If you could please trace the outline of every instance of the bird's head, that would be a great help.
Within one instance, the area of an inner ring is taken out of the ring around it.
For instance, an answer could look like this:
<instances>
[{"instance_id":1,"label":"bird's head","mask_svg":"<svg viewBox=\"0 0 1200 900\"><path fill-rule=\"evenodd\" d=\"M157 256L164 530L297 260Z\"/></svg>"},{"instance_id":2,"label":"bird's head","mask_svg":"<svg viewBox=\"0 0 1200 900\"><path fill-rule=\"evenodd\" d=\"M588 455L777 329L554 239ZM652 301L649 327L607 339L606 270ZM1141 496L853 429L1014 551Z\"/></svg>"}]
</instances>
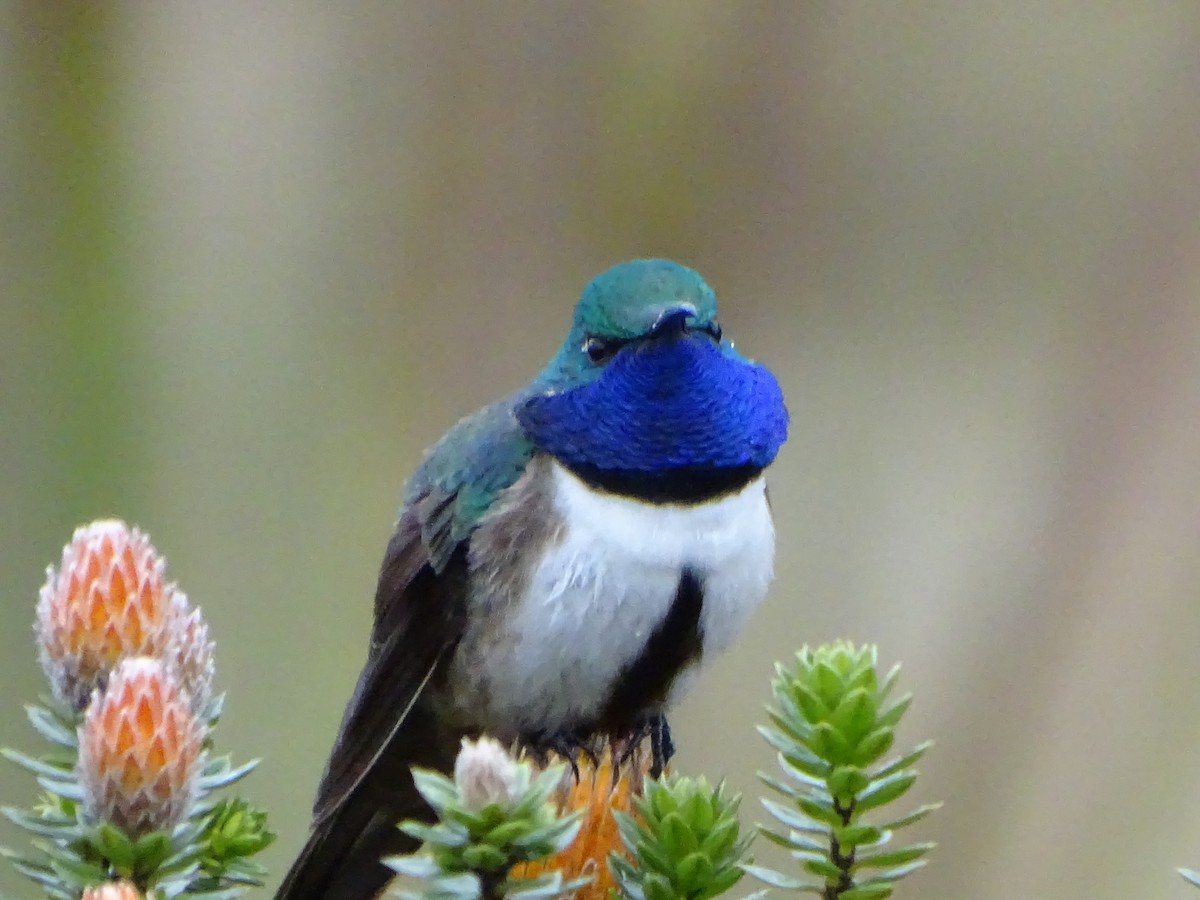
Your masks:
<instances>
[{"instance_id":1,"label":"bird's head","mask_svg":"<svg viewBox=\"0 0 1200 900\"><path fill-rule=\"evenodd\" d=\"M649 259L619 264L593 279L584 290L575 310L571 329L563 345L541 377L548 387L564 390L590 383L600 377L606 367L622 352L634 352L649 343L688 337L719 344L721 336L714 293L697 272L669 260Z\"/></svg>"},{"instance_id":2,"label":"bird's head","mask_svg":"<svg viewBox=\"0 0 1200 900\"><path fill-rule=\"evenodd\" d=\"M619 264L596 278L585 288L576 308L571 329L560 351L536 381L515 414L536 446L569 464L608 470L655 471L684 468L766 467L786 438L787 413L777 381L768 370L741 358L721 335L714 292L696 272L669 260L651 259Z\"/></svg>"}]
</instances>

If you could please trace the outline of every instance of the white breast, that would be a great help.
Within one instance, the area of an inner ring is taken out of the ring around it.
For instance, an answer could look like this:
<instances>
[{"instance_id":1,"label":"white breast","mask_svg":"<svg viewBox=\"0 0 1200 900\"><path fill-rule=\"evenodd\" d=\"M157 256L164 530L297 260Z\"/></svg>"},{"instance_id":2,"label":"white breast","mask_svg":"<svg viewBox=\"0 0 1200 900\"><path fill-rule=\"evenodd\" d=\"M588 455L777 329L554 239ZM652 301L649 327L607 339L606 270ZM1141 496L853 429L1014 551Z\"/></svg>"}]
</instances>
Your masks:
<instances>
[{"instance_id":1,"label":"white breast","mask_svg":"<svg viewBox=\"0 0 1200 900\"><path fill-rule=\"evenodd\" d=\"M773 569L774 531L761 476L739 492L709 503L694 505L656 505L593 490L555 462L552 473L554 511L563 524L562 535L533 571L524 595L505 618L502 652L490 653L482 677L491 708L488 715L498 726L546 729L586 720L599 713L610 687L637 655L672 603L682 571L688 567L702 580L704 600L700 630L705 658L710 658L729 644L766 593ZM671 700L676 698L686 677L676 681Z\"/></svg>"}]
</instances>

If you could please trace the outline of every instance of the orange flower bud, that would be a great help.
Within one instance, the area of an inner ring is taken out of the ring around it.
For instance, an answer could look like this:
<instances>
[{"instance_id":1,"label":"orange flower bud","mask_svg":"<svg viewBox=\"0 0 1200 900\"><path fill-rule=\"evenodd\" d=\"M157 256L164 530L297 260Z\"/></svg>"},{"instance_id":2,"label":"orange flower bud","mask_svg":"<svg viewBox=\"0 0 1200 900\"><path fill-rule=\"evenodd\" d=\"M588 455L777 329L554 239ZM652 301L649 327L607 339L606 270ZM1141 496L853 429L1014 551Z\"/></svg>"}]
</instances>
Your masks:
<instances>
[{"instance_id":1,"label":"orange flower bud","mask_svg":"<svg viewBox=\"0 0 1200 900\"><path fill-rule=\"evenodd\" d=\"M83 810L91 821L112 823L133 838L152 831L171 828L190 814L202 765L205 729L192 710L190 699L164 661L143 656L122 661L113 671L106 691L89 707L80 730L79 778L84 794Z\"/></svg>"},{"instance_id":2,"label":"orange flower bud","mask_svg":"<svg viewBox=\"0 0 1200 900\"><path fill-rule=\"evenodd\" d=\"M81 900L143 900L143 896L132 883L123 880L118 882L109 882L103 885L86 888L83 892Z\"/></svg>"},{"instance_id":3,"label":"orange flower bud","mask_svg":"<svg viewBox=\"0 0 1200 900\"><path fill-rule=\"evenodd\" d=\"M162 656L168 649L178 596L174 586L164 580L165 563L144 533L117 520L101 520L77 529L70 544L64 548L60 569L47 568L47 582L40 591L36 628L42 664L57 698L75 709L83 709L96 687L102 687L113 667L122 658L139 655Z\"/></svg>"}]
</instances>

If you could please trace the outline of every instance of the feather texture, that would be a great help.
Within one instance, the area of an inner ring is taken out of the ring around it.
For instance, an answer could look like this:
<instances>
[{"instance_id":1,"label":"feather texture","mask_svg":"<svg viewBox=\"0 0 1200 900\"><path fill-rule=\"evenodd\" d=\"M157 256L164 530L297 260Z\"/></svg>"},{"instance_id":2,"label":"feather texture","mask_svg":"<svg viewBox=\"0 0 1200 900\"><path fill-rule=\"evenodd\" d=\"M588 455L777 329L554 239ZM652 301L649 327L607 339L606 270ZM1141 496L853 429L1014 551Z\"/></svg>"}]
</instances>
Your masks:
<instances>
[{"instance_id":1,"label":"feather texture","mask_svg":"<svg viewBox=\"0 0 1200 900\"><path fill-rule=\"evenodd\" d=\"M516 417L535 445L571 466L585 466L603 470L654 472L678 468L718 469L769 465L786 439L788 418L779 386L769 370L748 362L703 334L632 346L618 354L595 382L570 390L533 396L516 406Z\"/></svg>"}]
</instances>

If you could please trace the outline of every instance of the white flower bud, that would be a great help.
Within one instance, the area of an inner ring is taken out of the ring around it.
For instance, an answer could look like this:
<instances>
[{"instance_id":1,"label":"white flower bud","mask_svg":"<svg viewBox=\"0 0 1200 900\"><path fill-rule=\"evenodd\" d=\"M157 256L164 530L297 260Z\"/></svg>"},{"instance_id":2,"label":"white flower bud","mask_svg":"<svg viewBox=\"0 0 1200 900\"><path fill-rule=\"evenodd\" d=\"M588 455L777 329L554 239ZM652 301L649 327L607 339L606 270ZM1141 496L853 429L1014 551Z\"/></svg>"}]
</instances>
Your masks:
<instances>
[{"instance_id":1,"label":"white flower bud","mask_svg":"<svg viewBox=\"0 0 1200 900\"><path fill-rule=\"evenodd\" d=\"M475 813L493 804L507 808L519 800L522 788L519 765L498 741L487 736L475 741L463 740L462 747L456 759L454 777L464 806Z\"/></svg>"}]
</instances>

